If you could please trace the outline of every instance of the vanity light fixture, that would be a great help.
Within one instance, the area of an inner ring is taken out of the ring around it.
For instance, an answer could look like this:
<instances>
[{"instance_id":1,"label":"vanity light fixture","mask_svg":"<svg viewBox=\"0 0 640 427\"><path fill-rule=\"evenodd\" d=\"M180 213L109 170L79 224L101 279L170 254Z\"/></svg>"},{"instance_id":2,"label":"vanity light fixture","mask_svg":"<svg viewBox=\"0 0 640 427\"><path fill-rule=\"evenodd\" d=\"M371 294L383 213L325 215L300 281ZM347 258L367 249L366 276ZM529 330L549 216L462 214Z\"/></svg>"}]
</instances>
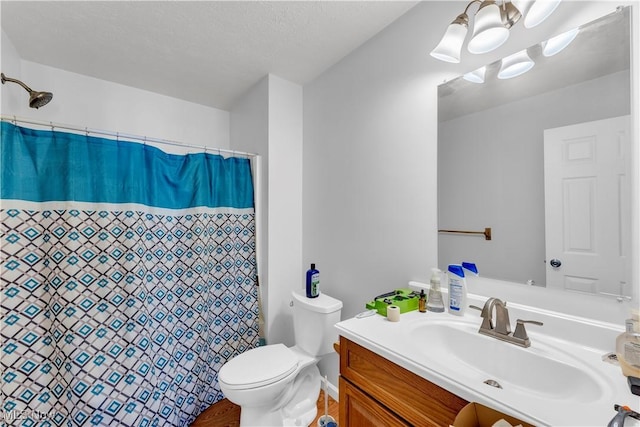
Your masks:
<instances>
[{"instance_id":1,"label":"vanity light fixture","mask_svg":"<svg viewBox=\"0 0 640 427\"><path fill-rule=\"evenodd\" d=\"M526 49L506 57L502 61L500 69L497 76L500 79L508 79L522 75L531 69L535 64L533 60L529 56Z\"/></svg>"},{"instance_id":2,"label":"vanity light fixture","mask_svg":"<svg viewBox=\"0 0 640 427\"><path fill-rule=\"evenodd\" d=\"M510 28L518 22L523 15L525 19L525 27L530 28L539 24L553 12L561 0L474 0L467 4L464 10L448 27L443 37L437 46L431 51L430 55L439 60L454 63L460 63L460 53L468 32L469 22L468 10L473 3L480 3L479 7L474 16L474 24L473 33L467 47L469 52L476 54L489 52L500 46L508 39Z\"/></svg>"},{"instance_id":3,"label":"vanity light fixture","mask_svg":"<svg viewBox=\"0 0 640 427\"><path fill-rule=\"evenodd\" d=\"M542 52L545 57L549 57L554 55L558 53L568 46L575 38L579 32L579 28L574 28L574 29L558 35L542 43Z\"/></svg>"},{"instance_id":4,"label":"vanity light fixture","mask_svg":"<svg viewBox=\"0 0 640 427\"><path fill-rule=\"evenodd\" d=\"M484 83L486 70L486 66L477 69L473 71L467 73L463 75L463 78L468 81L474 83L480 83L478 84Z\"/></svg>"},{"instance_id":5,"label":"vanity light fixture","mask_svg":"<svg viewBox=\"0 0 640 427\"><path fill-rule=\"evenodd\" d=\"M456 63L460 63L460 55L461 49L467 34L469 19L466 10L456 18L447 28L445 34L438 45L431 51L430 55L435 58L447 62Z\"/></svg>"},{"instance_id":6,"label":"vanity light fixture","mask_svg":"<svg viewBox=\"0 0 640 427\"><path fill-rule=\"evenodd\" d=\"M548 18L555 10L558 6L561 0L512 0L512 2L521 12L524 17L524 26L529 29L538 25Z\"/></svg>"},{"instance_id":7,"label":"vanity light fixture","mask_svg":"<svg viewBox=\"0 0 640 427\"><path fill-rule=\"evenodd\" d=\"M509 38L509 29L503 23L501 12L501 8L492 0L482 2L475 16L474 28L472 36L467 46L469 52L476 54L481 54L491 51L500 46Z\"/></svg>"}]
</instances>

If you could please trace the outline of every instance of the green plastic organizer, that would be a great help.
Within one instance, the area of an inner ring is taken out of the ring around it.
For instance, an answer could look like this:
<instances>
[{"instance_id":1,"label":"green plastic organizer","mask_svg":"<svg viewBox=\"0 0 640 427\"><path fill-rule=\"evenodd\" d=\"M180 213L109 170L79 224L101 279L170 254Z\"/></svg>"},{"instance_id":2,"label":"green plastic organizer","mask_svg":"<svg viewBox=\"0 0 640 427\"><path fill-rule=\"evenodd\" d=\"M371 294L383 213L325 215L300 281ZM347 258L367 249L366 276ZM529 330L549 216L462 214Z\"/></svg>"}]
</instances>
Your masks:
<instances>
[{"instance_id":1,"label":"green plastic organizer","mask_svg":"<svg viewBox=\"0 0 640 427\"><path fill-rule=\"evenodd\" d=\"M399 307L400 313L404 313L418 309L419 294L412 290L407 288L401 288L380 296L371 301L366 303L366 309L374 309L381 315L386 317L387 313L387 307L390 305L395 305Z\"/></svg>"}]
</instances>

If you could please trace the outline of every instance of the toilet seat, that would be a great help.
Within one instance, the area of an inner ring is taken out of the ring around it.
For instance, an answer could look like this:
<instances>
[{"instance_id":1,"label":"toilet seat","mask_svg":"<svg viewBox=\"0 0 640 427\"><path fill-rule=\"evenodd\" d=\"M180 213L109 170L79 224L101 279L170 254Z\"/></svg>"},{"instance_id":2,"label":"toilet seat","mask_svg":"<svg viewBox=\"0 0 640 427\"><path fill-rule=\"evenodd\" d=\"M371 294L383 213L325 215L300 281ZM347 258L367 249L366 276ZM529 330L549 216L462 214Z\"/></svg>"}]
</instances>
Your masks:
<instances>
[{"instance_id":1,"label":"toilet seat","mask_svg":"<svg viewBox=\"0 0 640 427\"><path fill-rule=\"evenodd\" d=\"M261 347L257 347L239 355L226 363L220 370L218 376L220 382L222 382L231 389L239 390L256 388L268 385L276 382L290 375L296 371L298 367L299 359L295 353L282 344L274 344Z\"/></svg>"}]
</instances>

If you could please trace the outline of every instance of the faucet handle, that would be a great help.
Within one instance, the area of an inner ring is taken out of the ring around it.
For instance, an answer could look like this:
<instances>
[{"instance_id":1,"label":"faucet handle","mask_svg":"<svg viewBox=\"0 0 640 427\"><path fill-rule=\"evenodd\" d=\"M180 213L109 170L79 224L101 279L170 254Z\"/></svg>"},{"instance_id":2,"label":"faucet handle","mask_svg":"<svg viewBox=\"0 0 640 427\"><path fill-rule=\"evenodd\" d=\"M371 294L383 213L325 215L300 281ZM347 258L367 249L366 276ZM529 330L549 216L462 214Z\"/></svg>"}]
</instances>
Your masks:
<instances>
[{"instance_id":1,"label":"faucet handle","mask_svg":"<svg viewBox=\"0 0 640 427\"><path fill-rule=\"evenodd\" d=\"M516 328L512 337L521 339L525 341L529 340L524 324L527 323L542 326L543 322L531 320L527 320L517 319L516 324Z\"/></svg>"},{"instance_id":2,"label":"faucet handle","mask_svg":"<svg viewBox=\"0 0 640 427\"><path fill-rule=\"evenodd\" d=\"M481 324L481 329L490 330L494 329L493 328L492 319L491 321L490 315L487 310L484 309L474 305L469 305L469 309L470 308L481 311L481 314L480 314L483 319L482 326Z\"/></svg>"},{"instance_id":3,"label":"faucet handle","mask_svg":"<svg viewBox=\"0 0 640 427\"><path fill-rule=\"evenodd\" d=\"M495 329L496 333L503 335L509 335L511 332L511 328L508 310L506 306L506 302L497 299L495 300L496 314L496 324Z\"/></svg>"}]
</instances>

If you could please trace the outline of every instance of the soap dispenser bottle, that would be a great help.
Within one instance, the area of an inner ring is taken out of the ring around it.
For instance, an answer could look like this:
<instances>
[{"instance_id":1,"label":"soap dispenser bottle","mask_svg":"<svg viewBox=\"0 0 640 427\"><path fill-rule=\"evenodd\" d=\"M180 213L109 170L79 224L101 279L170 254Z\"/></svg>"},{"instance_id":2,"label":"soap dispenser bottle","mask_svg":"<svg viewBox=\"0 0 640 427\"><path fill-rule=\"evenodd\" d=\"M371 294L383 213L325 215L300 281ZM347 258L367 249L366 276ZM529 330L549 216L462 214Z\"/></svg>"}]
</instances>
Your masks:
<instances>
[{"instance_id":1,"label":"soap dispenser bottle","mask_svg":"<svg viewBox=\"0 0 640 427\"><path fill-rule=\"evenodd\" d=\"M632 310L631 317L625 321L625 332L618 336L616 342L616 353L624 376L640 377L640 312L637 310Z\"/></svg>"},{"instance_id":2,"label":"soap dispenser bottle","mask_svg":"<svg viewBox=\"0 0 640 427\"><path fill-rule=\"evenodd\" d=\"M426 307L428 311L435 312L444 312L445 308L444 306L442 294L440 289L441 271L437 268L432 268L432 275L430 281L430 289L429 289Z\"/></svg>"}]
</instances>

